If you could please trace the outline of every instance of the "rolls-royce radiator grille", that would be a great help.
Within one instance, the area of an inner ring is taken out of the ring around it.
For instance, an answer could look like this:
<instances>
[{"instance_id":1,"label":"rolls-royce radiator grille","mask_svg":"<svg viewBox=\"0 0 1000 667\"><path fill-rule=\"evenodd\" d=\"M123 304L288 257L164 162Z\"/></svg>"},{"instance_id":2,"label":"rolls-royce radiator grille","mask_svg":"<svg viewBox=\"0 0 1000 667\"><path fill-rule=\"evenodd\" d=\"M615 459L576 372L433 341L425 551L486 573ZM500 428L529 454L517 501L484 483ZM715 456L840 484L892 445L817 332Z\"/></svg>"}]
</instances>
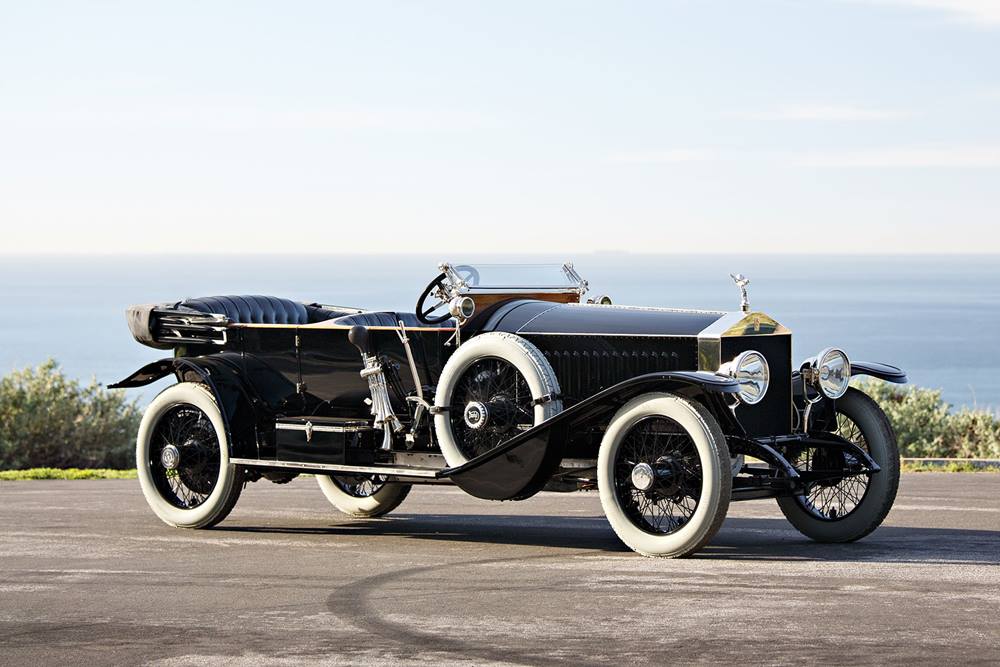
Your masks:
<instances>
[{"instance_id":1,"label":"rolls-royce radiator grille","mask_svg":"<svg viewBox=\"0 0 1000 667\"><path fill-rule=\"evenodd\" d=\"M536 337L531 340L540 348L556 374L565 403L572 404L619 382L640 375L657 371L692 369L697 368L697 345L693 339L660 337L646 339L630 337L619 340L613 337L579 337L569 341L564 339L553 345L551 340L539 340L546 337Z\"/></svg>"},{"instance_id":2,"label":"rolls-royce radiator grille","mask_svg":"<svg viewBox=\"0 0 1000 667\"><path fill-rule=\"evenodd\" d=\"M736 409L737 417L749 434L757 436L780 435L790 433L792 429L791 335L742 336L723 338L721 342L722 361L728 361L741 352L754 349L764 355L768 363L770 374L770 381L767 393L762 401L755 405L742 405Z\"/></svg>"}]
</instances>

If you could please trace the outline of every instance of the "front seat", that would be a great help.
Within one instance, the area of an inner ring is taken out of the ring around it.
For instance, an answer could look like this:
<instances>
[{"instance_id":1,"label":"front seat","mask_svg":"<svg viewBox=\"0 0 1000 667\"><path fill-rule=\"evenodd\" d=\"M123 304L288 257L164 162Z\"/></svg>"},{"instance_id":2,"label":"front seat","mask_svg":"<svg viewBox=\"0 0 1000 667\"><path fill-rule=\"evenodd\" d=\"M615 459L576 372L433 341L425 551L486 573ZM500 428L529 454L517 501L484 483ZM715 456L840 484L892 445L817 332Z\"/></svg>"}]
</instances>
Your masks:
<instances>
[{"instance_id":1,"label":"front seat","mask_svg":"<svg viewBox=\"0 0 1000 667\"><path fill-rule=\"evenodd\" d=\"M398 327L398 322L402 321L407 328L413 328L426 327L427 325L419 321L414 313L387 311L370 311L338 317L333 323L338 325L351 326L359 325L370 327L376 326L383 327ZM438 326L445 327L454 326L453 321Z\"/></svg>"}]
</instances>

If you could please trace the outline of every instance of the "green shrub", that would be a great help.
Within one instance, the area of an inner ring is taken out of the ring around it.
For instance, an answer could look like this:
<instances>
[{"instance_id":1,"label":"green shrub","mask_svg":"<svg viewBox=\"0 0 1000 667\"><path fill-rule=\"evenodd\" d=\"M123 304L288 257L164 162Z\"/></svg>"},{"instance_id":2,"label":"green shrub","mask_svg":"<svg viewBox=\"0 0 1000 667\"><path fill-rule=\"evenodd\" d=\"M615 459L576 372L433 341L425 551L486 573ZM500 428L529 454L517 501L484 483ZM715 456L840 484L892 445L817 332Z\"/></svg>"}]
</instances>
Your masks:
<instances>
[{"instance_id":1,"label":"green shrub","mask_svg":"<svg viewBox=\"0 0 1000 667\"><path fill-rule=\"evenodd\" d=\"M967 461L951 461L944 463L932 463L908 461L903 460L901 467L901 472L944 472L973 473L1000 473L1000 467L991 465L977 465Z\"/></svg>"},{"instance_id":2,"label":"green shrub","mask_svg":"<svg viewBox=\"0 0 1000 667\"><path fill-rule=\"evenodd\" d=\"M941 391L921 388L903 388L885 382L870 380L857 385L877 401L886 412L896 431L901 455L907 457L976 458L1000 459L1000 418L992 412L964 407L955 411L943 400Z\"/></svg>"},{"instance_id":3,"label":"green shrub","mask_svg":"<svg viewBox=\"0 0 1000 667\"><path fill-rule=\"evenodd\" d=\"M103 388L94 380L85 386L65 376L55 361L50 360L37 367L16 371L0 379L0 469L50 468L132 468L134 464L134 444L142 413L135 401L127 401L122 391L110 391Z\"/></svg>"},{"instance_id":4,"label":"green shrub","mask_svg":"<svg viewBox=\"0 0 1000 667\"><path fill-rule=\"evenodd\" d=\"M137 474L135 469L126 470L108 469L86 469L70 468L66 469L50 468L35 468L23 470L0 470L0 481L45 480L117 479L135 479Z\"/></svg>"}]
</instances>

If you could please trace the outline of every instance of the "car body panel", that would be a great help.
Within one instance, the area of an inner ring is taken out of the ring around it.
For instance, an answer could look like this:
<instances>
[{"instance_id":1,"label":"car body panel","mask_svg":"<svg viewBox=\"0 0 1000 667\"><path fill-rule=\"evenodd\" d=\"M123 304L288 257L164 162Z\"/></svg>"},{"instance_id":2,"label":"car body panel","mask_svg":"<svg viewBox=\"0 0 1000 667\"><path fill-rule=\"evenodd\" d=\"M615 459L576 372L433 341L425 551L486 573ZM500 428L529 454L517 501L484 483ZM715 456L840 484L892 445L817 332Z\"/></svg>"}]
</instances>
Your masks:
<instances>
[{"instance_id":1,"label":"car body panel","mask_svg":"<svg viewBox=\"0 0 1000 667\"><path fill-rule=\"evenodd\" d=\"M717 419L735 452L756 453L786 473L792 468L769 443L792 436L803 406L791 357L791 331L761 311L732 312L570 303L565 299L529 298L524 293L493 299L457 331L454 325L405 327L418 381L414 382L397 322L413 323L414 314L344 309L308 304L308 323L227 322L223 315L186 310L182 303L129 309L130 324L138 341L161 348L158 333L165 331L176 356L146 365L113 387L139 387L172 373L180 380L202 382L214 393L226 420L231 457L263 466L295 468L288 458L315 466L329 465L338 470L352 460L379 469L377 442L370 434L353 438L369 453L347 455L347 444L331 436L311 447L291 432L278 436L278 430L310 429L339 420L356 420L371 424L370 390L359 350L347 339L352 327L365 326L374 351L392 381L391 406L404 422L416 429L414 407L418 389L432 394L445 364L459 342L491 331L520 335L539 349L555 373L564 410L541 424L509 438L493 450L456 468L442 468L430 476L450 480L474 496L493 499L525 498L544 487L564 459L587 460L596 458L603 428L619 406L643 392L674 392L703 403ZM758 350L768 361L771 381L763 401L751 406L733 398L739 384L717 373L722 364L747 350ZM437 452L428 418L423 429L399 443L400 450ZM903 371L883 364L856 362L852 373L866 374L896 382L906 381ZM833 401L823 400L813 410L818 420L831 411ZM392 464L393 475L407 467Z\"/></svg>"}]
</instances>

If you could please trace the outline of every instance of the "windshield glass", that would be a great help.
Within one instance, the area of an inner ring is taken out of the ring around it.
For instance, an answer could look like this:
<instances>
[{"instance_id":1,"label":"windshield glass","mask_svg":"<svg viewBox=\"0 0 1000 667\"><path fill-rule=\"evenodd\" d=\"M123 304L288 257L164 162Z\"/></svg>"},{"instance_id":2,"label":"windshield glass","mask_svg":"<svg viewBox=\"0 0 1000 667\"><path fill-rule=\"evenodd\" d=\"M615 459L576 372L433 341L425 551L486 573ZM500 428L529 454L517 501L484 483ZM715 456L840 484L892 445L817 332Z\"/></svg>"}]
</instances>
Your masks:
<instances>
[{"instance_id":1,"label":"windshield glass","mask_svg":"<svg viewBox=\"0 0 1000 667\"><path fill-rule=\"evenodd\" d=\"M471 290L543 290L576 291L584 289L586 285L570 264L455 264L446 266L446 271L453 282L461 281L461 287Z\"/></svg>"}]
</instances>

